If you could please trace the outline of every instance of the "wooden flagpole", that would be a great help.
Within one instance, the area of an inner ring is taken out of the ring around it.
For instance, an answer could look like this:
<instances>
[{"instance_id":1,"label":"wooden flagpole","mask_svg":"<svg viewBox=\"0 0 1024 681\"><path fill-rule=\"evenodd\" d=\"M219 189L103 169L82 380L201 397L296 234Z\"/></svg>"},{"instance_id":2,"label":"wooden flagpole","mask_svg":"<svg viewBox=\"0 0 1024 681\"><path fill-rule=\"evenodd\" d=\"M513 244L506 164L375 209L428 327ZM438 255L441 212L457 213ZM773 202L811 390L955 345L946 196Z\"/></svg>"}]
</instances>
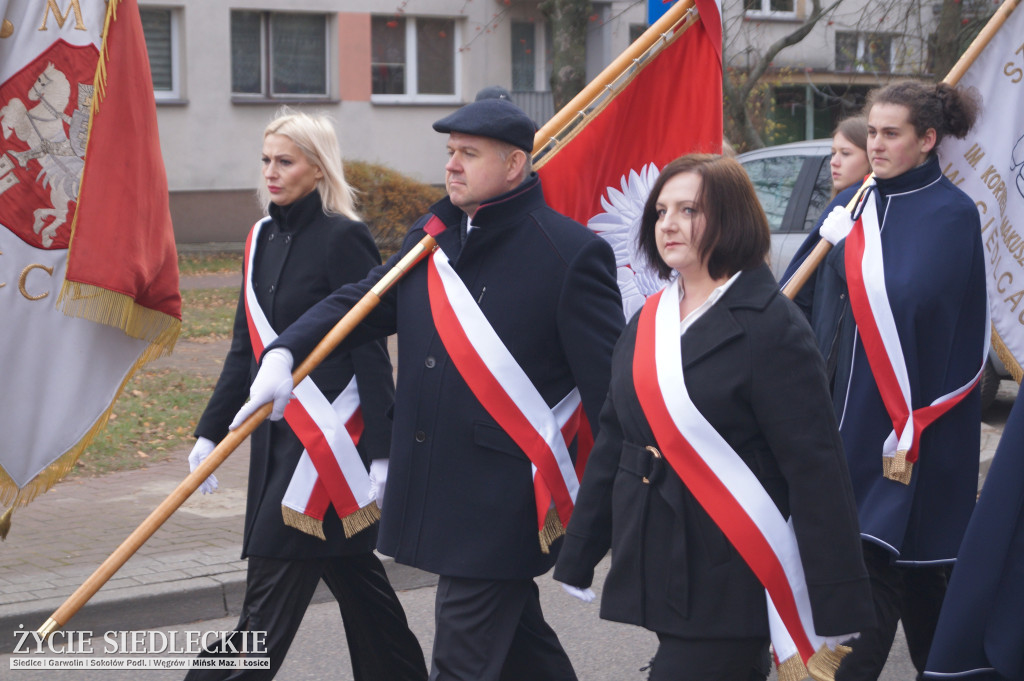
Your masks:
<instances>
[{"instance_id":1,"label":"wooden flagpole","mask_svg":"<svg viewBox=\"0 0 1024 681\"><path fill-rule=\"evenodd\" d=\"M556 149L567 141L566 136L584 120L596 112L603 101L609 101L614 94L610 91L621 89L635 71L653 55L647 54L661 42L667 43L696 21L695 0L678 0L665 14L654 23L536 133L532 159L536 168L543 164L542 159L549 157ZM679 31L680 25L687 24Z\"/></svg>"},{"instance_id":2,"label":"wooden flagpole","mask_svg":"<svg viewBox=\"0 0 1024 681\"><path fill-rule=\"evenodd\" d=\"M954 87L1004 24L1012 13L1023 0L1005 0L943 80L942 82ZM791 299L795 297L829 252L833 246L827 240L821 239L783 288L783 293ZM864 189L864 185L847 207L851 212ZM872 172L865 184L875 176Z\"/></svg>"},{"instance_id":3,"label":"wooden flagpole","mask_svg":"<svg viewBox=\"0 0 1024 681\"><path fill-rule=\"evenodd\" d=\"M159 506L152 512L93 573L47 620L36 632L41 637L46 637L61 628L124 564L245 439L272 411L273 403L266 403L223 439L203 462L183 480ZM388 272L376 284L363 298L344 315L293 373L293 381L296 385L324 360L339 344L379 303L382 296L414 266L435 249L436 243L432 236L427 235Z\"/></svg>"}]
</instances>

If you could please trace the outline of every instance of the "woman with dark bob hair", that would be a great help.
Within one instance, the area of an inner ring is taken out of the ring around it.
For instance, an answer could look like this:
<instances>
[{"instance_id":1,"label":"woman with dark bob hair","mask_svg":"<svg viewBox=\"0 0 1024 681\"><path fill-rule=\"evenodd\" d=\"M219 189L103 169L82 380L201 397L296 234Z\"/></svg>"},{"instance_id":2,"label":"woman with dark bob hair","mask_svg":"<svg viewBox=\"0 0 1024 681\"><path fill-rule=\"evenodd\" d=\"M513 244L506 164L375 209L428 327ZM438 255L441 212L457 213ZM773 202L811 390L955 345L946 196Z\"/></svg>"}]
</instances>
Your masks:
<instances>
[{"instance_id":1,"label":"woman with dark bob hair","mask_svg":"<svg viewBox=\"0 0 1024 681\"><path fill-rule=\"evenodd\" d=\"M652 663L651 680L747 681L766 677L769 635L785 665L808 663L839 655L835 643L873 623L867 578L858 541L855 506L821 360L810 329L796 307L782 295L765 261L769 248L769 227L748 177L736 160L708 155L689 155L667 164L655 184L640 221L639 248L668 283L632 320L615 347L609 393L602 412L600 433L590 457L554 575L574 595L586 596L597 564L611 547L612 556L600 610L602 618L643 626L657 633L660 645ZM771 628L767 590L789 637Z\"/></svg>"}]
</instances>

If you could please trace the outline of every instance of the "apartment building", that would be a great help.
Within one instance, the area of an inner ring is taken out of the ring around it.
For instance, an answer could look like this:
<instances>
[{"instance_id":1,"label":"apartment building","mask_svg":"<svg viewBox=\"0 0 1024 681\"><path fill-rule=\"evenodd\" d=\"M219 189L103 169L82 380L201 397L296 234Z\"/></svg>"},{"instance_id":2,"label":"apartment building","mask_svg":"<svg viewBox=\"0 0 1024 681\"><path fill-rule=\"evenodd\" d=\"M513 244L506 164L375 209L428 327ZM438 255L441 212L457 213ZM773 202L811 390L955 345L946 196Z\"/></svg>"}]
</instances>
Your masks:
<instances>
[{"instance_id":1,"label":"apartment building","mask_svg":"<svg viewBox=\"0 0 1024 681\"><path fill-rule=\"evenodd\" d=\"M167 170L176 234L179 242L240 241L260 212L255 200L263 128L283 104L330 115L336 123L344 157L384 164L427 183L443 183L444 137L431 130L431 123L471 100L480 88L498 84L512 91L517 102L541 124L554 113L547 79L550 73L550 30L534 0L279 0L184 0L174 3L139 0L149 50L163 154ZM588 76L596 75L646 27L645 5L615 0L595 3L586 37Z\"/></svg>"}]
</instances>

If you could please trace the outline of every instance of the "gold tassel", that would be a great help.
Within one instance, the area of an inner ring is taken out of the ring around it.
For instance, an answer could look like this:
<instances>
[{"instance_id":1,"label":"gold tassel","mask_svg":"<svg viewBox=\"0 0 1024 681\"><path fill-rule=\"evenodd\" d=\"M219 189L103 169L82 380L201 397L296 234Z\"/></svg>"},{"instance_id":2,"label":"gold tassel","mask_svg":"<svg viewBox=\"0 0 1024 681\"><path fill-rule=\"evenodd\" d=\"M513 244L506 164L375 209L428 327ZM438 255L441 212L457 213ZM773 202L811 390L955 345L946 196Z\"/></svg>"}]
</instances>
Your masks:
<instances>
[{"instance_id":1,"label":"gold tassel","mask_svg":"<svg viewBox=\"0 0 1024 681\"><path fill-rule=\"evenodd\" d=\"M1006 346L993 324L991 335L992 346L996 351L998 356L1005 366L1010 372L1013 379L1020 384L1024 378L1024 369Z\"/></svg>"},{"instance_id":2,"label":"gold tassel","mask_svg":"<svg viewBox=\"0 0 1024 681\"><path fill-rule=\"evenodd\" d=\"M893 457L883 457L883 476L888 479L901 483L909 486L913 468L913 463L906 460L907 450L898 450Z\"/></svg>"},{"instance_id":3,"label":"gold tassel","mask_svg":"<svg viewBox=\"0 0 1024 681\"><path fill-rule=\"evenodd\" d=\"M343 527L346 538L350 538L359 532L364 530L370 527L380 519L380 509L375 500L370 503L354 512L342 518Z\"/></svg>"},{"instance_id":4,"label":"gold tassel","mask_svg":"<svg viewBox=\"0 0 1024 681\"><path fill-rule=\"evenodd\" d=\"M303 514L289 507L281 505L282 515L284 524L297 530L325 541L327 541L322 528L322 521Z\"/></svg>"},{"instance_id":5,"label":"gold tassel","mask_svg":"<svg viewBox=\"0 0 1024 681\"><path fill-rule=\"evenodd\" d=\"M565 529L562 524L554 507L548 509L544 524L539 533L539 538L541 549L544 554L549 554L551 545L559 538L565 534Z\"/></svg>"},{"instance_id":6,"label":"gold tassel","mask_svg":"<svg viewBox=\"0 0 1024 681\"><path fill-rule=\"evenodd\" d=\"M11 505L0 517L0 540L6 540L7 537L11 528L11 520L15 506Z\"/></svg>"},{"instance_id":7,"label":"gold tassel","mask_svg":"<svg viewBox=\"0 0 1024 681\"><path fill-rule=\"evenodd\" d=\"M808 677L808 670L803 663L799 654L794 654L777 665L777 675L778 681L802 681Z\"/></svg>"},{"instance_id":8,"label":"gold tassel","mask_svg":"<svg viewBox=\"0 0 1024 681\"><path fill-rule=\"evenodd\" d=\"M807 669L810 676L815 681L834 681L836 673L844 657L852 651L850 647L843 645L837 645L834 650L825 645L812 655L807 664Z\"/></svg>"}]
</instances>

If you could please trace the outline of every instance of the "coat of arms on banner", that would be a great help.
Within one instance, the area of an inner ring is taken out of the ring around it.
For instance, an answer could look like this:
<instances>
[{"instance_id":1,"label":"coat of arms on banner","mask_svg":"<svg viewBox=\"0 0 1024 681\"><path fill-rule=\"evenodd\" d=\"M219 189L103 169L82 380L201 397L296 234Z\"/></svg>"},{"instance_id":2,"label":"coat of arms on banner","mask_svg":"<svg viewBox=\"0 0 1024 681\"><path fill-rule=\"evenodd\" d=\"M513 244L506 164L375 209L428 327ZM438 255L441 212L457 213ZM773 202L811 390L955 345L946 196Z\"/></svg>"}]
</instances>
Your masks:
<instances>
[{"instance_id":1,"label":"coat of arms on banner","mask_svg":"<svg viewBox=\"0 0 1024 681\"><path fill-rule=\"evenodd\" d=\"M58 40L53 46L0 86L0 211L8 228L29 244L47 249L67 248L84 165L97 52L93 47L75 47Z\"/></svg>"},{"instance_id":2,"label":"coat of arms on banner","mask_svg":"<svg viewBox=\"0 0 1024 681\"><path fill-rule=\"evenodd\" d=\"M640 251L637 240L644 207L651 189L660 173L659 168L653 163L649 163L638 171L632 169L620 179L621 190L609 186L601 197L601 204L604 211L591 218L587 224L590 229L602 237L612 246L616 261L617 281L622 298L625 316L628 321L642 306L647 297L662 289L665 283Z\"/></svg>"}]
</instances>

